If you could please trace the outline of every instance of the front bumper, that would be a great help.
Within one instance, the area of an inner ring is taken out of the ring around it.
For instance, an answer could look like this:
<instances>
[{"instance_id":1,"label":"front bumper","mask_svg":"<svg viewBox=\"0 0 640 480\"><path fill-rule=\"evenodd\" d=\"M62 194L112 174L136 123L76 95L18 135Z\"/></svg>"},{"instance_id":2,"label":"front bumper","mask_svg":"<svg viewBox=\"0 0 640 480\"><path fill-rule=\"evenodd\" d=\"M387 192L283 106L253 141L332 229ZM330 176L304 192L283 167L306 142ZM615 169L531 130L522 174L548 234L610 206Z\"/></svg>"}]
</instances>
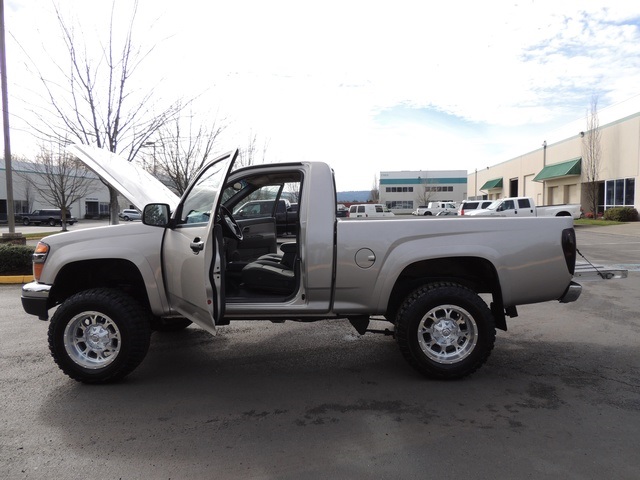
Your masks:
<instances>
[{"instance_id":1,"label":"front bumper","mask_svg":"<svg viewBox=\"0 0 640 480\"><path fill-rule=\"evenodd\" d=\"M32 282L23 285L21 299L23 308L25 312L32 315L36 315L40 320L48 320L49 299L50 285L43 284L36 282Z\"/></svg>"}]
</instances>

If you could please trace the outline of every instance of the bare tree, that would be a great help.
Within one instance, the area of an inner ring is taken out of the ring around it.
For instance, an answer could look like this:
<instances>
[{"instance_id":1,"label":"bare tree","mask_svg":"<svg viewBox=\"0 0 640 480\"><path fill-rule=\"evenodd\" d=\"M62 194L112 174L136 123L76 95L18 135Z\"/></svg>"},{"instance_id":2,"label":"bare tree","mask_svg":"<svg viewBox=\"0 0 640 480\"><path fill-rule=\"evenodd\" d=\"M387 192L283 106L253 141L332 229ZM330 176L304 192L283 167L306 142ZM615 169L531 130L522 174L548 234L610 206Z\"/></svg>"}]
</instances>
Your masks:
<instances>
[{"instance_id":1,"label":"bare tree","mask_svg":"<svg viewBox=\"0 0 640 480\"><path fill-rule=\"evenodd\" d=\"M582 137L582 147L583 151L582 162L582 170L585 181L583 187L589 209L593 212L594 218L597 218L598 212L598 202L599 178L601 167L601 132L599 126L599 121L597 107L597 97L593 96L591 102L590 108L587 112L587 130Z\"/></svg>"},{"instance_id":2,"label":"bare tree","mask_svg":"<svg viewBox=\"0 0 640 480\"><path fill-rule=\"evenodd\" d=\"M135 45L133 35L138 5L137 0L133 2L127 30L120 45L114 34L114 20L121 22L125 15L116 12L116 1L112 4L108 37L99 50L89 48L85 37L78 39L74 27L64 19L60 9L56 6L57 19L68 55L66 61L51 54L57 75L52 77L46 76L36 61L30 61L45 89L48 109L34 108L35 120L29 124L38 137L48 143L56 142L62 145L74 142L95 145L115 153L124 154L130 162L143 146L166 122L175 117L181 107L180 101L154 112L154 86L144 94L134 89L131 83L134 75L154 48L143 49ZM117 192L110 188L111 223L118 223L118 209Z\"/></svg>"},{"instance_id":3,"label":"bare tree","mask_svg":"<svg viewBox=\"0 0 640 480\"><path fill-rule=\"evenodd\" d=\"M418 202L418 206L427 206L433 197L435 192L433 188L425 184L421 183L418 188L417 197Z\"/></svg>"},{"instance_id":4,"label":"bare tree","mask_svg":"<svg viewBox=\"0 0 640 480\"><path fill-rule=\"evenodd\" d=\"M34 162L26 164L26 171L18 173L25 181L28 188L33 190L48 203L60 209L61 213L62 230L67 231L67 213L75 202L86 196L95 178L90 176L83 164L70 154L59 144L54 144L53 148L59 148L55 150L42 147Z\"/></svg>"},{"instance_id":5,"label":"bare tree","mask_svg":"<svg viewBox=\"0 0 640 480\"><path fill-rule=\"evenodd\" d=\"M240 150L238 159L235 164L235 168L238 168L252 165L258 163L264 163L268 146L268 141L264 141L261 148L258 145L258 141L257 134L250 132L246 147Z\"/></svg>"},{"instance_id":6,"label":"bare tree","mask_svg":"<svg viewBox=\"0 0 640 480\"><path fill-rule=\"evenodd\" d=\"M224 121L221 123L214 120L209 125L203 124L196 125L193 115L189 115L187 120L180 115L165 124L158 130L159 140L146 142L146 146L151 146L153 150L153 161L151 169L154 175L159 174L165 176L178 194L182 196L193 177L214 152L214 145L219 136L226 127Z\"/></svg>"},{"instance_id":7,"label":"bare tree","mask_svg":"<svg viewBox=\"0 0 640 480\"><path fill-rule=\"evenodd\" d=\"M379 185L378 179L377 175L374 175L374 179L373 182L372 187L369 194L369 201L375 203L379 203L380 198Z\"/></svg>"}]
</instances>

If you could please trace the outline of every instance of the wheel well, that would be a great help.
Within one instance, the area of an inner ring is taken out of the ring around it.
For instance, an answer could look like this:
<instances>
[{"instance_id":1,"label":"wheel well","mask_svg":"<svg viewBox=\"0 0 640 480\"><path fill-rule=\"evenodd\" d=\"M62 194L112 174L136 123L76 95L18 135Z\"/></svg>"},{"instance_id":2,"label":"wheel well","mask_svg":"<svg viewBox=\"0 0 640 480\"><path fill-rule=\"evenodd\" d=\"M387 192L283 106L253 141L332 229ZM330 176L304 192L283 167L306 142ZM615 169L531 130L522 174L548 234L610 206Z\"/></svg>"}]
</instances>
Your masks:
<instances>
[{"instance_id":1,"label":"wheel well","mask_svg":"<svg viewBox=\"0 0 640 480\"><path fill-rule=\"evenodd\" d=\"M502 299L498 276L493 264L485 259L474 257L454 257L448 258L431 259L417 262L406 267L398 278L390 296L386 317L392 322L400 305L409 293L424 284L439 281L452 281L465 286L477 293L488 293L492 294L494 304L502 309Z\"/></svg>"},{"instance_id":2,"label":"wheel well","mask_svg":"<svg viewBox=\"0 0 640 480\"><path fill-rule=\"evenodd\" d=\"M58 274L55 280L50 295L52 306L60 303L70 296L80 291L100 287L117 289L125 292L137 300L142 305L148 307L149 303L143 278L137 267L131 261L120 259L98 259L71 263L64 266Z\"/></svg>"},{"instance_id":3,"label":"wheel well","mask_svg":"<svg viewBox=\"0 0 640 480\"><path fill-rule=\"evenodd\" d=\"M565 211L561 211L556 214L557 217L562 217L571 216L571 214L569 212Z\"/></svg>"}]
</instances>

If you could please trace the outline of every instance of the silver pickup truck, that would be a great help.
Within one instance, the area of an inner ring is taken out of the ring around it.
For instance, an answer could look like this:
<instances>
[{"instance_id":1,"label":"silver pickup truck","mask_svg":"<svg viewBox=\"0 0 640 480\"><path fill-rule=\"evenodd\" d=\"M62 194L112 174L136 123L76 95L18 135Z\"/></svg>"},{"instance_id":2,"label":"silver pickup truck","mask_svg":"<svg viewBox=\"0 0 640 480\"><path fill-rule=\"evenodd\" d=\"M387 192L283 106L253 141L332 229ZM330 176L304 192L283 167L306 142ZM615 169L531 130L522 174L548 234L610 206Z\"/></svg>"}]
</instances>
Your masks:
<instances>
[{"instance_id":1,"label":"silver pickup truck","mask_svg":"<svg viewBox=\"0 0 640 480\"><path fill-rule=\"evenodd\" d=\"M211 332L233 320L304 321L347 319L361 335L368 331L371 317L388 321L406 361L429 378L459 378L474 372L487 360L494 345L496 329L507 330L506 317L516 317L518 305L549 301L572 302L580 296L581 286L572 281L576 257L576 239L571 218L436 218L428 222L411 216L354 220L336 217L336 196L333 172L325 163L306 162L263 165L231 170L238 152L221 156L204 167L181 199L144 171L106 151L75 145L70 150L143 212L142 222L87 229L50 236L39 243L33 256L35 281L22 287L23 309L45 321L50 309L57 307L49 323L49 345L52 357L65 374L84 383L101 383L118 380L133 371L147 354L152 330L180 330L192 322ZM298 199L299 215L295 237L279 242L274 217L234 219L233 208L253 199L279 199L285 193Z\"/></svg>"}]
</instances>

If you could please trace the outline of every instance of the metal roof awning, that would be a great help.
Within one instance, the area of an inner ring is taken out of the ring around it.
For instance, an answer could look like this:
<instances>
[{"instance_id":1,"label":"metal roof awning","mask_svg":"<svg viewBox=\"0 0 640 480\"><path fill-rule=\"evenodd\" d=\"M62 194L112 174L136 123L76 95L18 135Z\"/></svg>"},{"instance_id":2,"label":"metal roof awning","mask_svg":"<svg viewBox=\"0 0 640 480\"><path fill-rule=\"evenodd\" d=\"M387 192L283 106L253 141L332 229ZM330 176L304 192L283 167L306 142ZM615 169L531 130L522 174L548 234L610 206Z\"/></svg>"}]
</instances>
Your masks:
<instances>
[{"instance_id":1,"label":"metal roof awning","mask_svg":"<svg viewBox=\"0 0 640 480\"><path fill-rule=\"evenodd\" d=\"M581 160L583 159L580 157L560 163L544 167L532 181L543 182L551 179L569 176L581 175Z\"/></svg>"},{"instance_id":2,"label":"metal roof awning","mask_svg":"<svg viewBox=\"0 0 640 480\"><path fill-rule=\"evenodd\" d=\"M502 188L503 186L503 178L501 177L499 178L490 180L484 183L480 190L487 190L491 189Z\"/></svg>"}]
</instances>

